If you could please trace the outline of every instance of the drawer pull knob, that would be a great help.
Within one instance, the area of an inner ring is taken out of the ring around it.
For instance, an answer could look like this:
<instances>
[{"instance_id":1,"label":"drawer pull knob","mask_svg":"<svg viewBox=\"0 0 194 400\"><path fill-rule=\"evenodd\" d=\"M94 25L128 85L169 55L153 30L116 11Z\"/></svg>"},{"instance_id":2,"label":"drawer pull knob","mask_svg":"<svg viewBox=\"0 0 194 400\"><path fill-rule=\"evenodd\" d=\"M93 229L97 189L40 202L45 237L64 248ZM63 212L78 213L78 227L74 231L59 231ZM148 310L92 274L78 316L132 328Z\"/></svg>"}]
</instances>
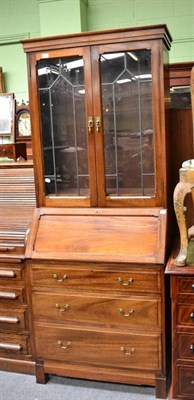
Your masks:
<instances>
[{"instance_id":1,"label":"drawer pull knob","mask_svg":"<svg viewBox=\"0 0 194 400\"><path fill-rule=\"evenodd\" d=\"M194 380L193 381L192 379L191 384L194 385Z\"/></svg>"},{"instance_id":2,"label":"drawer pull knob","mask_svg":"<svg viewBox=\"0 0 194 400\"><path fill-rule=\"evenodd\" d=\"M190 350L193 351L194 351L194 344L191 344L190 346Z\"/></svg>"},{"instance_id":3,"label":"drawer pull knob","mask_svg":"<svg viewBox=\"0 0 194 400\"><path fill-rule=\"evenodd\" d=\"M17 299L18 295L16 293L8 292L0 292L0 298L12 299L14 299L12 300Z\"/></svg>"},{"instance_id":4,"label":"drawer pull knob","mask_svg":"<svg viewBox=\"0 0 194 400\"><path fill-rule=\"evenodd\" d=\"M67 304L66 303L62 309L58 303L56 303L55 306L58 310L58 311L63 312L69 309L69 305Z\"/></svg>"},{"instance_id":5,"label":"drawer pull knob","mask_svg":"<svg viewBox=\"0 0 194 400\"><path fill-rule=\"evenodd\" d=\"M10 350L15 350L19 351L22 350L22 346L20 344L4 343L0 342L0 347L1 349Z\"/></svg>"},{"instance_id":6,"label":"drawer pull knob","mask_svg":"<svg viewBox=\"0 0 194 400\"><path fill-rule=\"evenodd\" d=\"M20 321L18 317L14 317L0 316L0 323L5 323L16 324L20 322L18 321Z\"/></svg>"},{"instance_id":7,"label":"drawer pull knob","mask_svg":"<svg viewBox=\"0 0 194 400\"><path fill-rule=\"evenodd\" d=\"M119 277L118 280L118 282L122 284L122 286L128 286L133 283L133 278L129 278L127 282L125 282L124 283L123 278Z\"/></svg>"},{"instance_id":8,"label":"drawer pull knob","mask_svg":"<svg viewBox=\"0 0 194 400\"><path fill-rule=\"evenodd\" d=\"M60 283L67 279L67 275L65 275L61 278L59 278L57 274L53 273L52 276L52 278L56 280L56 281Z\"/></svg>"},{"instance_id":9,"label":"drawer pull knob","mask_svg":"<svg viewBox=\"0 0 194 400\"><path fill-rule=\"evenodd\" d=\"M11 278L17 277L16 276L16 275L15 271L5 270L0 270L0 277Z\"/></svg>"},{"instance_id":10,"label":"drawer pull knob","mask_svg":"<svg viewBox=\"0 0 194 400\"><path fill-rule=\"evenodd\" d=\"M136 311L134 309L130 309L128 313L125 313L124 309L120 308L118 310L120 314L121 314L125 317L129 317Z\"/></svg>"},{"instance_id":11,"label":"drawer pull knob","mask_svg":"<svg viewBox=\"0 0 194 400\"><path fill-rule=\"evenodd\" d=\"M194 292L194 282L191 286L191 287Z\"/></svg>"},{"instance_id":12,"label":"drawer pull knob","mask_svg":"<svg viewBox=\"0 0 194 400\"><path fill-rule=\"evenodd\" d=\"M132 347L130 351L128 353L126 350L124 346L121 346L120 348L121 352L122 352L127 356L133 355L131 354L135 352L135 347Z\"/></svg>"},{"instance_id":13,"label":"drawer pull knob","mask_svg":"<svg viewBox=\"0 0 194 400\"><path fill-rule=\"evenodd\" d=\"M72 342L70 341L68 341L66 346L64 346L62 341L58 340L57 344L63 349L65 350L69 348L72 344Z\"/></svg>"},{"instance_id":14,"label":"drawer pull knob","mask_svg":"<svg viewBox=\"0 0 194 400\"><path fill-rule=\"evenodd\" d=\"M190 318L193 319L194 319L194 312L191 312L190 314Z\"/></svg>"}]
</instances>

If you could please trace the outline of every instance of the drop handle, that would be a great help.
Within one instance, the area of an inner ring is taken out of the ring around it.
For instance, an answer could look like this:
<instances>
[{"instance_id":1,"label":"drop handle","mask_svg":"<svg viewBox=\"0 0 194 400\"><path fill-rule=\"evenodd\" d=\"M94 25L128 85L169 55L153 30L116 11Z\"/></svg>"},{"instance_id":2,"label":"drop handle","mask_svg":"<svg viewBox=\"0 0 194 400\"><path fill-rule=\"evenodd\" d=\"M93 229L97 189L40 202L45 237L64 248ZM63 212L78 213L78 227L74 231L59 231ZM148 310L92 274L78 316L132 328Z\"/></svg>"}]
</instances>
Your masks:
<instances>
[{"instance_id":1,"label":"drop handle","mask_svg":"<svg viewBox=\"0 0 194 400\"><path fill-rule=\"evenodd\" d=\"M56 302L55 307L59 310L57 311L63 312L68 310L69 309L69 305L67 304L63 305L65 306L61 308L61 306L57 303Z\"/></svg>"},{"instance_id":2,"label":"drop handle","mask_svg":"<svg viewBox=\"0 0 194 400\"><path fill-rule=\"evenodd\" d=\"M193 321L194 319L194 312L191 312L190 315L190 317Z\"/></svg>"},{"instance_id":3,"label":"drop handle","mask_svg":"<svg viewBox=\"0 0 194 400\"><path fill-rule=\"evenodd\" d=\"M101 127L101 119L98 115L95 119L95 122L96 132L100 132L99 131Z\"/></svg>"},{"instance_id":4,"label":"drop handle","mask_svg":"<svg viewBox=\"0 0 194 400\"><path fill-rule=\"evenodd\" d=\"M124 309L123 308L119 308L118 310L120 314L121 314L125 317L130 317L133 313L134 315L135 310L133 309L131 309L127 312L129 313L125 313Z\"/></svg>"},{"instance_id":5,"label":"drop handle","mask_svg":"<svg viewBox=\"0 0 194 400\"><path fill-rule=\"evenodd\" d=\"M135 347L133 347L128 351L127 352L124 346L121 346L120 349L121 353L122 352L127 356L128 356L132 355L135 351Z\"/></svg>"},{"instance_id":6,"label":"drop handle","mask_svg":"<svg viewBox=\"0 0 194 400\"><path fill-rule=\"evenodd\" d=\"M72 345L72 342L70 341L67 342L66 346L64 346L62 341L58 340L57 344L63 349L66 350Z\"/></svg>"},{"instance_id":7,"label":"drop handle","mask_svg":"<svg viewBox=\"0 0 194 400\"><path fill-rule=\"evenodd\" d=\"M60 283L61 283L69 277L66 275L66 274L61 277L63 278L59 278L57 274L53 273L52 276L53 279Z\"/></svg>"},{"instance_id":8,"label":"drop handle","mask_svg":"<svg viewBox=\"0 0 194 400\"><path fill-rule=\"evenodd\" d=\"M133 282L133 278L130 278L126 281L128 282L124 282L122 277L119 277L118 280L118 282L122 284L122 286L128 286L132 284Z\"/></svg>"}]
</instances>

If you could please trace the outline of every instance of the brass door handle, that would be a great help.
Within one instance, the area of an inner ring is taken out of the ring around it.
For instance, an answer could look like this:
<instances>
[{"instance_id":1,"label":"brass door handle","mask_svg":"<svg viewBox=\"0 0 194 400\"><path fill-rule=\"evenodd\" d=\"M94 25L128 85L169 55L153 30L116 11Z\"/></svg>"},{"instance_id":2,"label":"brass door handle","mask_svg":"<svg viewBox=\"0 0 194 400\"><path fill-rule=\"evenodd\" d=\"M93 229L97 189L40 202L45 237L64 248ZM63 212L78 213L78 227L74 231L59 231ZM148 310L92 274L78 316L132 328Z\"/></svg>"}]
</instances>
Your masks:
<instances>
[{"instance_id":1,"label":"brass door handle","mask_svg":"<svg viewBox=\"0 0 194 400\"><path fill-rule=\"evenodd\" d=\"M101 119L98 115L95 119L95 122L96 132L100 132L99 131L101 127Z\"/></svg>"},{"instance_id":2,"label":"brass door handle","mask_svg":"<svg viewBox=\"0 0 194 400\"><path fill-rule=\"evenodd\" d=\"M133 283L133 278L129 278L126 283L125 281L124 283L123 278L119 277L118 280L118 282L122 284L122 286L128 286Z\"/></svg>"},{"instance_id":3,"label":"brass door handle","mask_svg":"<svg viewBox=\"0 0 194 400\"><path fill-rule=\"evenodd\" d=\"M52 276L52 278L56 280L56 281L60 283L67 279L69 277L67 275L63 275L62 279L61 277L60 279L57 274L53 273Z\"/></svg>"},{"instance_id":4,"label":"brass door handle","mask_svg":"<svg viewBox=\"0 0 194 400\"><path fill-rule=\"evenodd\" d=\"M58 310L58 311L63 312L69 309L69 305L67 304L66 303L62 309L58 303L56 303L55 306Z\"/></svg>"},{"instance_id":5,"label":"brass door handle","mask_svg":"<svg viewBox=\"0 0 194 400\"><path fill-rule=\"evenodd\" d=\"M67 347L69 347L73 344L72 343L71 341L68 341L66 346L64 346L62 341L58 340L57 344L63 349L65 350L69 348Z\"/></svg>"},{"instance_id":6,"label":"brass door handle","mask_svg":"<svg viewBox=\"0 0 194 400\"><path fill-rule=\"evenodd\" d=\"M121 352L122 352L127 356L133 355L131 354L135 352L135 347L133 347L130 349L131 350L127 352L124 346L121 346L120 348Z\"/></svg>"},{"instance_id":7,"label":"brass door handle","mask_svg":"<svg viewBox=\"0 0 194 400\"><path fill-rule=\"evenodd\" d=\"M89 116L91 117L88 117L87 124L88 122L88 129L89 133L91 133L93 126L93 117Z\"/></svg>"},{"instance_id":8,"label":"brass door handle","mask_svg":"<svg viewBox=\"0 0 194 400\"><path fill-rule=\"evenodd\" d=\"M130 309L128 313L125 313L124 309L120 308L118 310L120 313L121 314L125 317L129 317L136 311L134 309Z\"/></svg>"}]
</instances>

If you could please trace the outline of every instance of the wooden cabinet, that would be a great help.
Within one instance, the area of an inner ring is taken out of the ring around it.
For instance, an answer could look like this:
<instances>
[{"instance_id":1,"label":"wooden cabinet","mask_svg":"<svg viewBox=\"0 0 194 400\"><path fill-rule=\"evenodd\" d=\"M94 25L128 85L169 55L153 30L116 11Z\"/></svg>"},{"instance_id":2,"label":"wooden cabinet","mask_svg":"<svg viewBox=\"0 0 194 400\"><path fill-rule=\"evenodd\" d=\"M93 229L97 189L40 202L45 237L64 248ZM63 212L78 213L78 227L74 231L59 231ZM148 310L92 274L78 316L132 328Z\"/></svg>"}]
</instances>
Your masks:
<instances>
[{"instance_id":1,"label":"wooden cabinet","mask_svg":"<svg viewBox=\"0 0 194 400\"><path fill-rule=\"evenodd\" d=\"M168 52L171 44L171 37L165 25L133 28L36 39L23 41L23 47L27 55L32 134L37 203L27 243L26 254L30 304L32 309L31 322L34 338L33 342L37 381L45 382L48 374L53 373L75 377L156 386L156 396L166 398L167 369L165 324L166 290L164 280L164 266L166 253L167 211L169 200L167 196L169 164L167 160L170 142L166 131L169 96Z\"/></svg>"},{"instance_id":2,"label":"wooden cabinet","mask_svg":"<svg viewBox=\"0 0 194 400\"><path fill-rule=\"evenodd\" d=\"M167 266L166 273L170 274L171 284L171 297L172 319L172 382L170 399L174 400L178 399L191 400L194 396L194 268L193 263L190 258L187 267L178 267L174 264L175 252L170 259ZM190 249L193 245L191 242Z\"/></svg>"}]
</instances>

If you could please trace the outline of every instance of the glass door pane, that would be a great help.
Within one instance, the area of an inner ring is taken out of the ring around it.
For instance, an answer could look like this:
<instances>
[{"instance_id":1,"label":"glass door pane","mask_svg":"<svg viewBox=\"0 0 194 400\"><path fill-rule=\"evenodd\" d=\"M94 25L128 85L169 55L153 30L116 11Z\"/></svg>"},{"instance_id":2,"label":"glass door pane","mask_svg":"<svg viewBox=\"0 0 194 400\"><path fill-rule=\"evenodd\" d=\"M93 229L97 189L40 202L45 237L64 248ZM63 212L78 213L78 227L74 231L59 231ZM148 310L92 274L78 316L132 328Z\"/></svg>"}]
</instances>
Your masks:
<instances>
[{"instance_id":1,"label":"glass door pane","mask_svg":"<svg viewBox=\"0 0 194 400\"><path fill-rule=\"evenodd\" d=\"M89 179L86 128L85 101L84 68L83 56L70 56L66 57L47 59L41 59L38 63L38 76L40 107L42 143L43 151L45 190L46 195L59 196L88 196L90 192L89 187Z\"/></svg>"},{"instance_id":2,"label":"glass door pane","mask_svg":"<svg viewBox=\"0 0 194 400\"><path fill-rule=\"evenodd\" d=\"M108 53L102 54L100 58L102 103L105 155L106 194L109 196L138 196L142 197L155 195L154 158L153 135L152 104L152 85L151 62L151 50L138 50L136 51L131 51Z\"/></svg>"}]
</instances>

